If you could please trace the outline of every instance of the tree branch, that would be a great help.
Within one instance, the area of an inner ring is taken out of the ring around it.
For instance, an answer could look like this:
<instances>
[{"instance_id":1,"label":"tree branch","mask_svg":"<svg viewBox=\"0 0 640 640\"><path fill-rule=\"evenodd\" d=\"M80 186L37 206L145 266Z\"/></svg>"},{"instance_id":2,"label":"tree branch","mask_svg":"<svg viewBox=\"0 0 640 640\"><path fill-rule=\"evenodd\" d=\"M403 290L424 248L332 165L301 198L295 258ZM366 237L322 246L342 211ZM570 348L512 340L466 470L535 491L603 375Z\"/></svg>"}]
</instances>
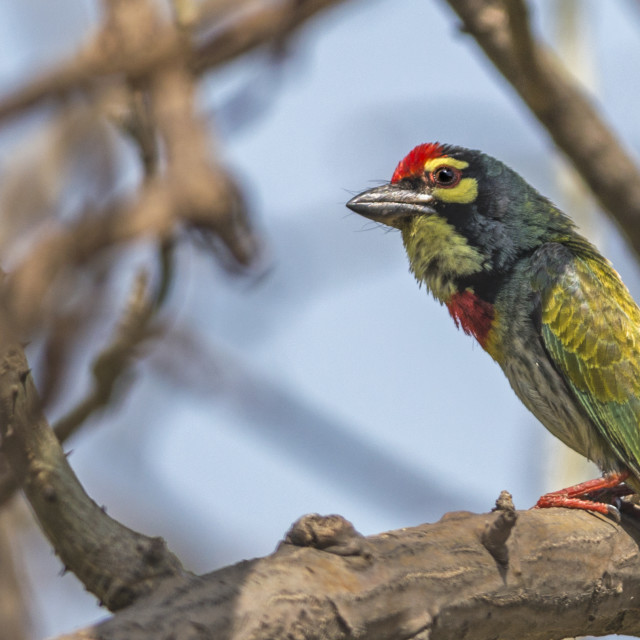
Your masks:
<instances>
[{"instance_id":1,"label":"tree branch","mask_svg":"<svg viewBox=\"0 0 640 640\"><path fill-rule=\"evenodd\" d=\"M636 253L640 255L640 172L631 157L604 122L591 102L560 62L543 44L534 40L528 24L526 3L522 0L446 0L462 20L466 32L472 35L491 61L518 93L533 114L547 130L556 144L567 156L601 205L621 227Z\"/></svg>"},{"instance_id":2,"label":"tree branch","mask_svg":"<svg viewBox=\"0 0 640 640\"><path fill-rule=\"evenodd\" d=\"M41 411L36 390L22 349L7 340L14 333L6 320L1 328L2 341L0 356L0 450L5 454L31 505L44 532L67 569L75 573L89 591L93 593L112 611L124 607L152 591L169 576L183 575L183 570L177 558L167 550L162 538L151 538L131 530L111 518L87 496L68 463L59 443Z\"/></svg>"},{"instance_id":3,"label":"tree branch","mask_svg":"<svg viewBox=\"0 0 640 640\"><path fill-rule=\"evenodd\" d=\"M93 39L72 59L62 63L39 78L0 100L0 120L22 115L28 110L49 100L59 100L76 91L94 87L107 78L127 77L137 81L176 59L186 59L192 72L201 74L266 44L276 43L319 13L346 0L279 0L278 2L264 1L257 3L241 2L229 3L227 9L230 19L204 8L202 12L203 24L192 26L193 31L205 30L212 15L220 22L209 36L201 38L198 42L191 42L178 36L173 26L156 21L140 20L134 15L135 8L128 12L124 4L125 18L116 22L106 21ZM145 37L135 32L142 24L147 35L151 32L153 37ZM121 37L123 27L133 37ZM122 4L108 15L123 11Z\"/></svg>"},{"instance_id":4,"label":"tree branch","mask_svg":"<svg viewBox=\"0 0 640 640\"><path fill-rule=\"evenodd\" d=\"M171 637L175 639L218 638L241 640L304 638L308 640L413 638L427 640L514 638L544 640L578 635L635 634L640 633L640 536L634 526L620 525L590 513L559 509L516 512L504 505L494 513L476 515L464 512L448 514L440 522L363 538L341 517L306 516L296 523L274 555L241 563L198 578L184 578L100 624L63 637L58 640L136 640Z\"/></svg>"},{"instance_id":5,"label":"tree branch","mask_svg":"<svg viewBox=\"0 0 640 640\"><path fill-rule=\"evenodd\" d=\"M0 512L0 627L4 636L13 640L27 640L28 619L24 586L21 582L15 555L15 548L13 548L11 530L18 531L15 525L17 506L15 502L11 507Z\"/></svg>"},{"instance_id":6,"label":"tree branch","mask_svg":"<svg viewBox=\"0 0 640 640\"><path fill-rule=\"evenodd\" d=\"M107 345L98 353L92 364L93 386L86 396L54 425L53 430L60 443L65 442L92 414L108 405L118 382L129 369L135 359L136 349L153 333L150 324L155 312L165 297L173 271L169 257L170 247L159 250L161 266L161 278L153 299L147 289L147 279L145 271L139 274L127 306ZM4 464L0 466L0 506L7 502L19 488L19 484L9 465ZM0 462L5 462L3 457Z\"/></svg>"},{"instance_id":7,"label":"tree branch","mask_svg":"<svg viewBox=\"0 0 640 640\"><path fill-rule=\"evenodd\" d=\"M225 63L259 47L270 44L280 44L284 38L317 14L346 1L344 0L281 0L277 3L263 2L251 11L238 11L238 18L210 38L195 47L192 58L192 68L197 73L201 73Z\"/></svg>"},{"instance_id":8,"label":"tree branch","mask_svg":"<svg viewBox=\"0 0 640 640\"><path fill-rule=\"evenodd\" d=\"M129 368L135 359L137 348L153 333L150 324L158 299L151 299L148 289L147 276L146 272L139 272L126 309L108 345L98 354L93 363L92 368L94 382L93 387L83 399L69 412L57 421L53 429L56 436L61 443L73 434L92 414L108 405L112 397L118 381ZM161 292L168 285L165 279L170 279L170 269L167 264L169 270L164 272L160 286Z\"/></svg>"}]
</instances>

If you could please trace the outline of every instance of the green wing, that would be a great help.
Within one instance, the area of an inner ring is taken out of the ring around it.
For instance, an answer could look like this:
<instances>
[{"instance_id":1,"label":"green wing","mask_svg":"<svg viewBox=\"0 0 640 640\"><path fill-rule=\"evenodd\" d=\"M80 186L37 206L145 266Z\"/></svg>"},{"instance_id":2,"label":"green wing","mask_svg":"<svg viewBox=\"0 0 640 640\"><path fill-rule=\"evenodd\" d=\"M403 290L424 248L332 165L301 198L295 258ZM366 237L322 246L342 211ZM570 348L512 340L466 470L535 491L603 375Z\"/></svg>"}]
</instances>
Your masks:
<instances>
[{"instance_id":1,"label":"green wing","mask_svg":"<svg viewBox=\"0 0 640 640\"><path fill-rule=\"evenodd\" d=\"M636 473L640 475L640 311L616 272L599 254L590 252L585 255L573 255L554 275L547 271L542 279L538 271L537 283L539 287L541 307L541 333L544 346L587 414L622 462Z\"/></svg>"}]
</instances>

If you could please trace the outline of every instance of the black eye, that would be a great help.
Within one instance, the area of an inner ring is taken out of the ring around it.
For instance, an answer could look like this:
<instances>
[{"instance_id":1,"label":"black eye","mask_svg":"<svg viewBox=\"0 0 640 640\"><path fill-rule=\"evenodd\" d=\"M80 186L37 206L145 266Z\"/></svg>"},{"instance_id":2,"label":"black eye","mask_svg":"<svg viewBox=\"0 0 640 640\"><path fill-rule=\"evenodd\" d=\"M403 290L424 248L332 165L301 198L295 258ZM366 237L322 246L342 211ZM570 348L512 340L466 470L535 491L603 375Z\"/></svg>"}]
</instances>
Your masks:
<instances>
[{"instance_id":1,"label":"black eye","mask_svg":"<svg viewBox=\"0 0 640 640\"><path fill-rule=\"evenodd\" d=\"M451 188L455 186L460 182L461 176L460 170L450 166L441 166L434 170L431 175L434 184L440 187L447 188Z\"/></svg>"}]
</instances>

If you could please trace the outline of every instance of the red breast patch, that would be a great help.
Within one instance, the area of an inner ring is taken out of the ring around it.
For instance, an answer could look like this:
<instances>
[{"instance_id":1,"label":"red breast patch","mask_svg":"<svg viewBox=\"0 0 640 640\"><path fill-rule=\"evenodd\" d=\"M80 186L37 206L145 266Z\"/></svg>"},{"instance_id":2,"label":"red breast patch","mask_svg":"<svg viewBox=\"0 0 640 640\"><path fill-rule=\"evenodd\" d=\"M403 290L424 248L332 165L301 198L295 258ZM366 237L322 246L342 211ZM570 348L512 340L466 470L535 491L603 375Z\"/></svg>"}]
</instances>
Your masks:
<instances>
[{"instance_id":1,"label":"red breast patch","mask_svg":"<svg viewBox=\"0 0 640 640\"><path fill-rule=\"evenodd\" d=\"M493 305L483 300L470 291L455 293L446 304L447 307L457 327L461 328L466 334L474 336L480 345L485 349L487 342L487 338L492 326L495 315Z\"/></svg>"}]
</instances>

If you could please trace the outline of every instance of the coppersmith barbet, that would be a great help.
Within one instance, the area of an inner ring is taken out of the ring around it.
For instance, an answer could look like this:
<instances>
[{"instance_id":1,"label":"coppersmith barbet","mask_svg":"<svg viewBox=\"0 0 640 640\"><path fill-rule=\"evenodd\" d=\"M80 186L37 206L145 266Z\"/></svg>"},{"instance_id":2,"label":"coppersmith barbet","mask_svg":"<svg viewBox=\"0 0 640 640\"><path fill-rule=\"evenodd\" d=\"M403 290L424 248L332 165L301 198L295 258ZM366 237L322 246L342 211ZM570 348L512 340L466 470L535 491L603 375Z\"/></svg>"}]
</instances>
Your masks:
<instances>
[{"instance_id":1,"label":"coppersmith barbet","mask_svg":"<svg viewBox=\"0 0 640 640\"><path fill-rule=\"evenodd\" d=\"M616 514L614 506L593 500L600 489L616 487L624 494L626 484L640 492L640 311L616 271L594 246L577 232L571 220L508 166L482 152L449 145L431 143L417 146L398 164L390 183L364 192L350 200L346 206L365 217L400 230L413 275L447 308L457 326L474 337L500 366L518 397L549 431L574 450L598 464L604 477L541 497L538 507L563 506Z\"/></svg>"}]
</instances>

